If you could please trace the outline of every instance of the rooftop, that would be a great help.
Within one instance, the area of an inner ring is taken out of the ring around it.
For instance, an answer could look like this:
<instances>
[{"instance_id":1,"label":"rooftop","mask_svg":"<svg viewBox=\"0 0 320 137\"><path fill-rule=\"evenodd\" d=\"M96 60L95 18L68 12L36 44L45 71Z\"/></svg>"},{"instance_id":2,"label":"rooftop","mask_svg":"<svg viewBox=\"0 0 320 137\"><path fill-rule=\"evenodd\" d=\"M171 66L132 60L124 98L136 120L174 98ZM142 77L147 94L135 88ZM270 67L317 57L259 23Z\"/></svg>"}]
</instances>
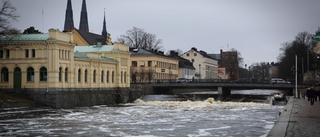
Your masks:
<instances>
[{"instance_id":1,"label":"rooftop","mask_svg":"<svg viewBox=\"0 0 320 137\"><path fill-rule=\"evenodd\" d=\"M103 52L114 51L114 46L112 45L91 45L87 46L75 46L74 51L77 52L75 51L82 52Z\"/></svg>"}]
</instances>

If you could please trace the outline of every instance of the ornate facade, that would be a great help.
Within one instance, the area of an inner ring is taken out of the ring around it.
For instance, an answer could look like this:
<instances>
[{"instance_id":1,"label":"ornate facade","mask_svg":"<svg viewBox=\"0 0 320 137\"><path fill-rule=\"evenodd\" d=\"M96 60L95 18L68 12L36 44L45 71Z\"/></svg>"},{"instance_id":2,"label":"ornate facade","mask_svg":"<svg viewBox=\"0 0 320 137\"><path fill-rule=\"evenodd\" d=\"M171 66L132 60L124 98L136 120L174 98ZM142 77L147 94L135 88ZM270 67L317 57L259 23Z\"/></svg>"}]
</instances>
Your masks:
<instances>
[{"instance_id":1,"label":"ornate facade","mask_svg":"<svg viewBox=\"0 0 320 137\"><path fill-rule=\"evenodd\" d=\"M102 52L88 52L76 51L73 35L71 32L64 33L54 29L50 29L48 34L24 34L0 36L0 67L1 75L0 88L7 89L19 89L23 88L34 89L39 89L47 88L47 90L51 89L68 88L113 88L124 87L126 88L130 86L129 77L129 69L128 64L130 55L128 46L116 43L113 45L103 46L108 48Z\"/></svg>"}]
</instances>

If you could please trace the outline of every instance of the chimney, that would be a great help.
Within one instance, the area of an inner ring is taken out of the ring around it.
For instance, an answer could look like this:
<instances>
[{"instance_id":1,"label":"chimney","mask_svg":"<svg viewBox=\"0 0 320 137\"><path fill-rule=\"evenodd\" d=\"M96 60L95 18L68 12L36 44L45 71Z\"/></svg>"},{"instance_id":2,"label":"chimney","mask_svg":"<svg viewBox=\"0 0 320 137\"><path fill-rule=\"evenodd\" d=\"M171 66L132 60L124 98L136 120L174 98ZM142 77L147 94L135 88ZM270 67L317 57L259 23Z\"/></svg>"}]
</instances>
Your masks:
<instances>
[{"instance_id":1,"label":"chimney","mask_svg":"<svg viewBox=\"0 0 320 137\"><path fill-rule=\"evenodd\" d=\"M170 51L170 56L175 56L175 51L173 50Z\"/></svg>"}]
</instances>

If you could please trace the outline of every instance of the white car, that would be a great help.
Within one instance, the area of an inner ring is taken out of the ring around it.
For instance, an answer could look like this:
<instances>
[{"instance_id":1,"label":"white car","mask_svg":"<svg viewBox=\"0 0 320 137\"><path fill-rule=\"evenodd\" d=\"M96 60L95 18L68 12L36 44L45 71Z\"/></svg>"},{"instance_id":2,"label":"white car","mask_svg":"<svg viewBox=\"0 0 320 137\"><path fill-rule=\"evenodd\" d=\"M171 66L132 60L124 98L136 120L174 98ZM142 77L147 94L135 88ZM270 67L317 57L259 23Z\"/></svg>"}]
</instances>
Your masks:
<instances>
[{"instance_id":1,"label":"white car","mask_svg":"<svg viewBox=\"0 0 320 137\"><path fill-rule=\"evenodd\" d=\"M178 83L184 83L189 82L189 80L185 78L177 78L176 81Z\"/></svg>"},{"instance_id":2,"label":"white car","mask_svg":"<svg viewBox=\"0 0 320 137\"><path fill-rule=\"evenodd\" d=\"M290 84L291 82L283 80L284 79L278 78L275 78L271 79L271 84Z\"/></svg>"}]
</instances>

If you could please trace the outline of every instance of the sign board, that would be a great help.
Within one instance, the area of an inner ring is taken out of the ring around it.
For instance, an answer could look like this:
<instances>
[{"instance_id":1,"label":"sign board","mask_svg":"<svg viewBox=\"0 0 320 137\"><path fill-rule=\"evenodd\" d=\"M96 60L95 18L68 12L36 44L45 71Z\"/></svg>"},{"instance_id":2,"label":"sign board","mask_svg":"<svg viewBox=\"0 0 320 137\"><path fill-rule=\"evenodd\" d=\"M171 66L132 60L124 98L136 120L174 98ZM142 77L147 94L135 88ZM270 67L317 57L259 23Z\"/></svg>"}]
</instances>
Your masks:
<instances>
[{"instance_id":1,"label":"sign board","mask_svg":"<svg viewBox=\"0 0 320 137\"><path fill-rule=\"evenodd\" d=\"M169 74L172 74L172 71L169 71Z\"/></svg>"}]
</instances>

